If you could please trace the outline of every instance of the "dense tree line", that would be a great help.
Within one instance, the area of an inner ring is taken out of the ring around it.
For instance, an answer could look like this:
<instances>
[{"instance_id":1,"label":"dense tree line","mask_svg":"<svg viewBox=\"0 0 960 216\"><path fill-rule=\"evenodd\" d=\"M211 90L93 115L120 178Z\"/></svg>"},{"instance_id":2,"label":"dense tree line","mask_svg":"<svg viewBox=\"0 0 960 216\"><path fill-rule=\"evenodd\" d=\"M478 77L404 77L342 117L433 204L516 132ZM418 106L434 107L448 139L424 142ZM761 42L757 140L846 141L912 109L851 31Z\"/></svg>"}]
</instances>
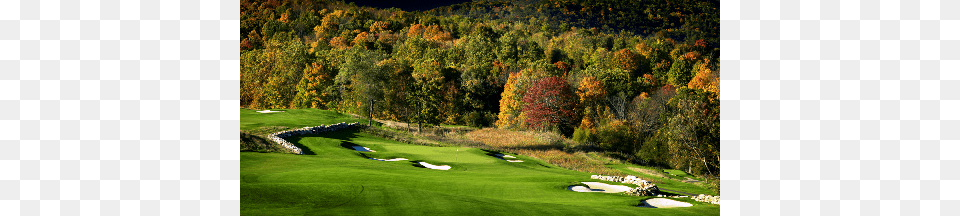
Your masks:
<instances>
[{"instance_id":1,"label":"dense tree line","mask_svg":"<svg viewBox=\"0 0 960 216\"><path fill-rule=\"evenodd\" d=\"M632 1L626 4L589 0L489 2L471 2L419 12L361 7L345 2L297 0L243 0L241 6L241 106L256 109L281 108L310 108L329 109L371 117L407 122L422 126L445 124L462 124L477 127L492 126L511 129L556 131L579 141L599 143L605 149L637 162L692 170L697 173L717 176L719 171L719 88L718 3L713 1Z\"/></svg>"}]
</instances>

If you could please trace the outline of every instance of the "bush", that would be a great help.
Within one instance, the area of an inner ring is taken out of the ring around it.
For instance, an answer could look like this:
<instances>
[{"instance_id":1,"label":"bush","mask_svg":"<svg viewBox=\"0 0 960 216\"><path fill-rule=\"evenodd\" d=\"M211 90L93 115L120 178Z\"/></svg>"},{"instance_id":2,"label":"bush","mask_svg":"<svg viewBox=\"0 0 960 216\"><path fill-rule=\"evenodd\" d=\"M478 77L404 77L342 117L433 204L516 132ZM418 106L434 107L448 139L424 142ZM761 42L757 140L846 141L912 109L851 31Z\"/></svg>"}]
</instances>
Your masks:
<instances>
[{"instance_id":1,"label":"bush","mask_svg":"<svg viewBox=\"0 0 960 216\"><path fill-rule=\"evenodd\" d=\"M596 142L603 148L609 151L620 152L627 152L631 153L635 152L637 141L633 133L631 133L629 127L623 124L612 124L606 126L600 127L594 134Z\"/></svg>"},{"instance_id":2,"label":"bush","mask_svg":"<svg viewBox=\"0 0 960 216\"><path fill-rule=\"evenodd\" d=\"M482 113L477 111L473 111L463 116L463 119L467 126L478 128L481 128L487 125L487 121L486 116Z\"/></svg>"},{"instance_id":3,"label":"bush","mask_svg":"<svg viewBox=\"0 0 960 216\"><path fill-rule=\"evenodd\" d=\"M664 167L669 165L670 158L669 145L666 143L664 138L660 136L651 136L644 139L639 150L637 151L636 156L640 163L645 165L652 166Z\"/></svg>"},{"instance_id":4,"label":"bush","mask_svg":"<svg viewBox=\"0 0 960 216\"><path fill-rule=\"evenodd\" d=\"M582 143L590 143L594 142L594 137L590 130L578 128L574 131L572 139L575 141Z\"/></svg>"}]
</instances>

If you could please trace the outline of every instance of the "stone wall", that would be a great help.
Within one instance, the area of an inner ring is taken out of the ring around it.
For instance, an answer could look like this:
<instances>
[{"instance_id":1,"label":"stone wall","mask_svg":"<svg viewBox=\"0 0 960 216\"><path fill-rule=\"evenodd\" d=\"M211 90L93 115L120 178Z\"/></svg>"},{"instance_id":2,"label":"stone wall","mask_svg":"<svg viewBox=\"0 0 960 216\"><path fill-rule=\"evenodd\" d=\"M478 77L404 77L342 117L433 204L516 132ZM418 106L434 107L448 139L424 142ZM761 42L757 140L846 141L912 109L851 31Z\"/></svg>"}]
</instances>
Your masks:
<instances>
[{"instance_id":1,"label":"stone wall","mask_svg":"<svg viewBox=\"0 0 960 216\"><path fill-rule=\"evenodd\" d=\"M268 139L272 140L282 146L291 150L297 154L302 154L302 150L291 143L285 140L285 138L309 134L316 134L335 131L352 127L357 126L358 122L350 123L341 122L336 124L328 125L327 126L323 125L311 127L306 127L302 128L278 132L268 135Z\"/></svg>"},{"instance_id":2,"label":"stone wall","mask_svg":"<svg viewBox=\"0 0 960 216\"><path fill-rule=\"evenodd\" d=\"M623 183L632 184L640 186L625 192L630 195L641 196L654 196L660 193L659 188L655 184L632 175L624 177L618 176L612 176L592 175L590 179L596 179L600 180L618 182Z\"/></svg>"}]
</instances>

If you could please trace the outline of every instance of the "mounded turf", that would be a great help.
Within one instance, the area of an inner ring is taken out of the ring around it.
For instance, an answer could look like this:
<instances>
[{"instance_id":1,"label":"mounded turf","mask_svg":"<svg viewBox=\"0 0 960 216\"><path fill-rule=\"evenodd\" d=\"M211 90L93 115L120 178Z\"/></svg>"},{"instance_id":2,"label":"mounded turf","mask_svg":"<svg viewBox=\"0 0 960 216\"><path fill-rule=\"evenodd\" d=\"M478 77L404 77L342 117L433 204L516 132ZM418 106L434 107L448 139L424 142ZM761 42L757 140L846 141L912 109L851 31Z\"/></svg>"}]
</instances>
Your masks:
<instances>
[{"instance_id":1,"label":"mounded turf","mask_svg":"<svg viewBox=\"0 0 960 216\"><path fill-rule=\"evenodd\" d=\"M283 126L292 128L297 128L311 126L317 126L321 124L328 125L343 122L358 122L367 123L366 119L358 119L351 116L327 110L311 109L270 109L274 111L285 111L274 113L256 113L257 110L245 109L240 109L241 126L240 130L249 131L256 130L261 127L276 126Z\"/></svg>"},{"instance_id":2,"label":"mounded turf","mask_svg":"<svg viewBox=\"0 0 960 216\"><path fill-rule=\"evenodd\" d=\"M453 147L431 147L398 143L351 130L339 132L290 138L291 142L298 143L308 154L301 155L270 153L241 152L241 215L719 215L719 206L696 202L690 199L677 199L695 205L687 208L655 209L635 207L645 198L618 194L568 192L566 187L590 180L590 174L564 169L521 155L515 155L524 163L512 163L493 157L495 153L473 148ZM321 110L289 110L283 113L258 114L250 110L241 110L241 129L247 130L265 126L299 127L348 121L361 121L334 112ZM451 165L452 169L447 171L427 169L416 165L420 160L436 165ZM359 144L377 152L358 152L348 147ZM391 162L371 160L366 157L386 159L401 157L411 160Z\"/></svg>"}]
</instances>

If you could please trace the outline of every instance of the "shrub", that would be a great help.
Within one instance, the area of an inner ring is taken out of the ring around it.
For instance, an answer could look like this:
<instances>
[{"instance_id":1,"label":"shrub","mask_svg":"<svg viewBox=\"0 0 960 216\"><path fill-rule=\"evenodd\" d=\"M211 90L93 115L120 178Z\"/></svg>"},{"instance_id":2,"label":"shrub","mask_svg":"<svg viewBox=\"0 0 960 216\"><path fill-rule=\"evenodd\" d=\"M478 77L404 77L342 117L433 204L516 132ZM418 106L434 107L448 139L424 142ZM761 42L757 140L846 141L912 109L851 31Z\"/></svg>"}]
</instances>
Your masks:
<instances>
[{"instance_id":1,"label":"shrub","mask_svg":"<svg viewBox=\"0 0 960 216\"><path fill-rule=\"evenodd\" d=\"M611 124L603 126L596 130L594 135L597 143L603 148L610 151L621 152L634 152L635 146L638 143L635 137L635 134L630 132L630 128L621 122L614 120Z\"/></svg>"},{"instance_id":2,"label":"shrub","mask_svg":"<svg viewBox=\"0 0 960 216\"><path fill-rule=\"evenodd\" d=\"M474 111L464 115L463 119L466 124L467 125L472 127L481 128L487 125L487 121L486 117L483 113L476 111Z\"/></svg>"},{"instance_id":3,"label":"shrub","mask_svg":"<svg viewBox=\"0 0 960 216\"><path fill-rule=\"evenodd\" d=\"M585 129L577 128L574 132L572 139L575 141L582 143L587 143L594 142L594 139L595 140L593 135L589 129Z\"/></svg>"},{"instance_id":4,"label":"shrub","mask_svg":"<svg viewBox=\"0 0 960 216\"><path fill-rule=\"evenodd\" d=\"M636 156L640 163L651 166L667 166L670 160L669 145L667 144L662 136L651 136L644 139L639 150L637 151Z\"/></svg>"}]
</instances>

